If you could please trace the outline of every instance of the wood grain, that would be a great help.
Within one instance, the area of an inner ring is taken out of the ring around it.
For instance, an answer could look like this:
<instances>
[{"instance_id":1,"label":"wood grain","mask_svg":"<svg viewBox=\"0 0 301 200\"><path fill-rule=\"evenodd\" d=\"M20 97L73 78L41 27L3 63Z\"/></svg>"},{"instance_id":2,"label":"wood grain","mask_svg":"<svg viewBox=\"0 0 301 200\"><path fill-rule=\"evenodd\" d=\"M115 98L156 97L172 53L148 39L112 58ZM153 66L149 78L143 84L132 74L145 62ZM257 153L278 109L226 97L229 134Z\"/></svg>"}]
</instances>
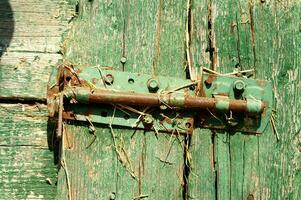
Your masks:
<instances>
[{"instance_id":1,"label":"wood grain","mask_svg":"<svg viewBox=\"0 0 301 200\"><path fill-rule=\"evenodd\" d=\"M217 188L218 199L300 199L300 193L300 169L301 157L298 149L300 138L300 100L300 74L300 60L299 56L300 46L296 44L300 37L298 25L301 22L294 17L300 10L300 2L296 1L287 2L283 1L253 1L230 1L224 2L212 1L214 10L214 30L216 37L216 46L218 54L218 68L222 73L234 71L238 66L242 69L256 68L256 78L269 80L274 84L276 125L277 135L270 124L263 134L257 136L245 135L240 133L230 134L225 143L219 142L218 135L215 145L215 149L225 149L217 155L216 160L219 170L217 181Z\"/></svg>"},{"instance_id":2,"label":"wood grain","mask_svg":"<svg viewBox=\"0 0 301 200\"><path fill-rule=\"evenodd\" d=\"M191 156L190 167L190 171L188 179L188 189L189 199L215 199L216 193L215 189L216 173L214 158L214 147L212 138L213 138L214 133L209 130L196 128L193 133L189 150ZM202 67L211 68L211 61L209 49L210 49L208 22L208 14L210 7L210 1L203 0L201 1L192 1L190 23L191 28L190 31L190 49L192 57L192 66L200 77L201 74ZM187 21L189 18L187 15Z\"/></svg>"},{"instance_id":3,"label":"wood grain","mask_svg":"<svg viewBox=\"0 0 301 200\"><path fill-rule=\"evenodd\" d=\"M35 103L34 101L45 101L46 91L46 86L51 69L50 65L56 65L58 61L62 58L60 52L62 36L67 29L68 22L72 16L72 10L73 6L64 1L56 0L57 1L17 0L2 0L0 6L0 106L0 199L53 199L56 193L57 171L55 164L55 158L52 145L52 134L54 130L50 128L48 121L48 115L46 106ZM22 99L31 99L32 105L25 104L21 104Z\"/></svg>"},{"instance_id":4,"label":"wood grain","mask_svg":"<svg viewBox=\"0 0 301 200\"><path fill-rule=\"evenodd\" d=\"M46 106L42 105L10 104L1 104L0 106L0 161L0 199L53 199L56 192L56 169L54 162L53 152L50 151L51 146L48 142L47 127L48 122Z\"/></svg>"},{"instance_id":5,"label":"wood grain","mask_svg":"<svg viewBox=\"0 0 301 200\"><path fill-rule=\"evenodd\" d=\"M73 28L67 37L65 59L82 67L92 65L113 66L115 70L121 70L151 74L151 73L179 77L185 77L185 56L182 51L184 47L185 13L186 2L182 1L176 3L172 1L124 1L124 3L95 1L91 2L79 1L79 16L73 24ZM116 148L111 131L108 127L98 127L96 132L97 138L93 144L87 150L86 147L93 138L87 131L88 127L86 123L82 124L75 123L66 126L66 133L70 133L74 147L65 151L66 161L71 185L70 189L74 198L81 199L103 199L110 198L113 194L118 199L142 199L145 194L145 199L182 199L183 171L183 138L164 134L157 135L153 132L137 131L133 137L134 129L118 129L114 127L114 134L116 138ZM67 199L68 191L65 171L61 168L59 173L58 188L58 199ZM124 65L119 61L123 56L127 59Z\"/></svg>"},{"instance_id":6,"label":"wood grain","mask_svg":"<svg viewBox=\"0 0 301 200\"><path fill-rule=\"evenodd\" d=\"M4 51L0 57L0 96L7 98L12 97L45 99L46 95L46 86L51 69L50 65L56 65L62 57L60 51L62 44L62 38L68 27L68 22L73 16L75 7L69 4L65 1L55 0L57 1L45 1L41 2L32 0L28 1L5 1L0 2L0 52L3 47Z\"/></svg>"}]
</instances>

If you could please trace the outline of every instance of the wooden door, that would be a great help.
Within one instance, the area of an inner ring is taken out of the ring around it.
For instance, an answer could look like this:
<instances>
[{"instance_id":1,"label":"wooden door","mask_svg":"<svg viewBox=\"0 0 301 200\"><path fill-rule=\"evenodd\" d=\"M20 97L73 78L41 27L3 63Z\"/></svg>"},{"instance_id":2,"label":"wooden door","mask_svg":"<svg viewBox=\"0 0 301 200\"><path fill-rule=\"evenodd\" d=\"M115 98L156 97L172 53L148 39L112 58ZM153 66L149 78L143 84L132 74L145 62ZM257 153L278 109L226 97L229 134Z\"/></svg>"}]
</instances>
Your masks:
<instances>
[{"instance_id":1,"label":"wooden door","mask_svg":"<svg viewBox=\"0 0 301 200\"><path fill-rule=\"evenodd\" d=\"M301 165L300 142L301 113L300 104L300 22L301 1L240 1L192 0L116 1L84 0L28 1L2 0L0 4L0 37L0 41L8 46L1 55L0 88L1 105L0 132L0 164L0 199L68 199L68 195L75 199L300 199L300 169ZM252 78L268 80L272 81L275 100L273 119L263 134L259 135L234 134L223 131L218 132L204 129L195 129L191 137L180 137L141 131L134 133L134 129L120 129L97 126L96 139L89 132L87 123L65 123L64 167L57 163L57 143L53 144L53 125L48 121L46 106L46 86L51 66L62 63L83 68L93 65L112 66L115 70L187 78L187 67L198 72L204 67L220 73L228 73L238 70L256 69Z\"/></svg>"}]
</instances>

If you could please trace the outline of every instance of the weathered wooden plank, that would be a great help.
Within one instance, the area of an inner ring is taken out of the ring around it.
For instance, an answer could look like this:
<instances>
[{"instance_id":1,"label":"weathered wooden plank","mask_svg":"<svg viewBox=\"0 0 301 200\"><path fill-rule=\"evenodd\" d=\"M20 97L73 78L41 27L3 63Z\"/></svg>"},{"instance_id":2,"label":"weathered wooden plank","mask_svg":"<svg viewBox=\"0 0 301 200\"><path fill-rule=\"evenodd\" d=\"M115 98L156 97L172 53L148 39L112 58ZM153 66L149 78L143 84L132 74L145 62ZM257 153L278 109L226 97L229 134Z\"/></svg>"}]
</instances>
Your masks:
<instances>
[{"instance_id":1,"label":"weathered wooden plank","mask_svg":"<svg viewBox=\"0 0 301 200\"><path fill-rule=\"evenodd\" d=\"M0 165L0 176L1 180L0 182L1 190L0 188L1 199L51 199L55 196L56 190L55 182L56 180L56 169L53 163L53 154L47 149L31 147L24 147L16 145L11 147L0 147L0 156L1 160ZM52 185L48 184L48 180L52 181Z\"/></svg>"},{"instance_id":2,"label":"weathered wooden plank","mask_svg":"<svg viewBox=\"0 0 301 200\"><path fill-rule=\"evenodd\" d=\"M213 143L211 137L211 130L200 130L196 129L193 136L192 136L190 149L191 157L190 170L188 182L188 186L189 198L194 199L215 199L215 179L216 175L215 171L214 154L214 149Z\"/></svg>"},{"instance_id":3,"label":"weathered wooden plank","mask_svg":"<svg viewBox=\"0 0 301 200\"><path fill-rule=\"evenodd\" d=\"M35 1L1 1L0 23L0 65L1 69L0 74L0 96L4 98L19 98L45 100L46 94L46 86L52 65L56 65L58 61L62 58L60 51L62 44L62 36L67 29L68 23L72 16L72 7L74 13L75 7L71 5L68 5L66 1L45 1L41 2Z\"/></svg>"},{"instance_id":4,"label":"weathered wooden plank","mask_svg":"<svg viewBox=\"0 0 301 200\"><path fill-rule=\"evenodd\" d=\"M33 53L15 52L8 55L4 54L1 61L0 68L0 97L7 99L14 99L18 98L22 99L35 99L45 101L47 84L52 67L51 66L56 64L61 57L61 55L57 54Z\"/></svg>"},{"instance_id":5,"label":"weathered wooden plank","mask_svg":"<svg viewBox=\"0 0 301 200\"><path fill-rule=\"evenodd\" d=\"M239 199L283 199L287 198L296 199L300 198L300 192L298 185L300 185L300 178L299 174L301 159L298 147L300 135L300 101L295 100L300 98L300 75L299 58L300 46L296 44L300 37L297 21L294 20L295 15L301 11L298 1L287 2L281 1L274 2L266 1L257 2L253 1L229 1L223 2L213 1L214 14L214 31L216 38L216 46L218 54L218 64L221 72L230 72L238 67L245 69L256 68L256 77L273 81L276 100L277 119L276 124L280 140L278 141L272 128L268 127L264 133L258 136L246 135L238 133L230 136L228 145L229 153L225 152L217 156L217 165L231 166L221 168L223 175L222 179L229 180L230 187L219 187L217 193L228 194L230 198ZM220 148L220 143L215 143L216 148ZM225 199L223 195L218 199ZM292 112L286 112L292 108Z\"/></svg>"},{"instance_id":6,"label":"weathered wooden plank","mask_svg":"<svg viewBox=\"0 0 301 200\"><path fill-rule=\"evenodd\" d=\"M61 40L62 40L61 36L57 37L17 37L15 35L9 43L9 46L5 49L9 52L9 56L11 57L13 56L13 52L21 52L23 55L29 53L39 53L52 54L56 54L61 51L60 50ZM8 43L7 38L5 38L1 41L4 43ZM1 58L4 63L3 59L5 58Z\"/></svg>"},{"instance_id":7,"label":"weathered wooden plank","mask_svg":"<svg viewBox=\"0 0 301 200\"><path fill-rule=\"evenodd\" d=\"M58 62L59 59L62 59L62 55L55 53L51 53L31 52L25 52L20 51L15 52L3 53L1 60L1 65L11 65L15 67L13 68L18 68L24 63L37 65L36 63L40 62L39 66L43 66L39 68L41 68L42 71L42 67L49 67L49 65L53 65ZM47 65L48 63L48 66L44 66Z\"/></svg>"},{"instance_id":8,"label":"weathered wooden plank","mask_svg":"<svg viewBox=\"0 0 301 200\"><path fill-rule=\"evenodd\" d=\"M74 199L106 199L113 195L117 198L128 199L132 199L141 195L147 195L149 199L158 199L159 197L165 199L178 199L181 194L182 165L178 165L182 158L181 148L176 137L169 138L164 135L158 135L158 139L151 133L144 133L137 132L132 139L129 133L134 131L113 129L116 141L116 146L115 148L111 133L106 129L97 129L95 142L88 148L87 147L93 139L93 135L90 134L85 123L82 127L77 125L66 126L67 148L65 151L66 160L70 183L71 194ZM58 199L65 199L68 192L65 173L62 168L59 174L58 191ZM120 155L116 155L116 147ZM67 149L70 143L71 148Z\"/></svg>"},{"instance_id":9,"label":"weathered wooden plank","mask_svg":"<svg viewBox=\"0 0 301 200\"><path fill-rule=\"evenodd\" d=\"M47 6L47 2L44 2L44 4L38 3L32 4L34 3L29 2L24 5L18 2L11 2L3 1L1 6L1 10L0 19L2 23L0 25L0 29L2 30L0 34L0 41L1 45L9 46L10 40L13 42L15 38L20 41L20 37L30 37L27 39L34 39L28 46L32 49L35 45L34 41L35 41L39 38L40 42L47 42L47 37L51 38L54 37L61 37L63 32L66 30L66 26L68 21L72 16L72 11L71 6L61 4L65 1L56 1ZM20 6L23 9L27 9L27 12L16 12ZM44 10L48 12L48 13L41 12ZM27 44L20 44L24 47ZM52 43L49 40L48 43ZM32 8L36 8L33 10Z\"/></svg>"},{"instance_id":10,"label":"weathered wooden plank","mask_svg":"<svg viewBox=\"0 0 301 200\"><path fill-rule=\"evenodd\" d=\"M61 37L64 32L67 28L67 23L71 16L70 12L70 6L62 1L36 1L32 0L20 1L10 1L4 0L0 2L0 69L0 96L8 101L18 98L22 99L45 100L46 92L46 84L48 80L50 69L50 65L56 64L61 57L59 53ZM51 135L53 131L49 129L46 106L42 105L12 104L5 104L1 103L0 109L0 199L54 199L56 192L56 174L57 170L54 161L54 153L50 151L52 144L47 142L53 141ZM37 37L35 36L43 35L43 37Z\"/></svg>"},{"instance_id":11,"label":"weathered wooden plank","mask_svg":"<svg viewBox=\"0 0 301 200\"><path fill-rule=\"evenodd\" d=\"M238 69L249 69L254 67L255 61L253 49L252 21L253 19L252 6L250 2L236 1L231 1L223 2L213 1L213 6L216 10L212 12L217 14L213 16L214 24L214 32L216 39L216 46L218 54L218 70L224 73L231 72ZM229 199L233 198L246 199L252 196L258 199L255 195L259 192L258 173L258 159L257 140L257 136L245 136L242 134L236 133L228 137L226 143L215 143L216 148L219 149L223 146L228 151L217 154L217 165L225 166L218 169L222 172L218 176L217 180L225 180L224 185L217 188L218 199Z\"/></svg>"},{"instance_id":12,"label":"weathered wooden plank","mask_svg":"<svg viewBox=\"0 0 301 200\"><path fill-rule=\"evenodd\" d=\"M253 39L254 35L252 35L253 23L253 11L251 2L237 1L233 1L223 2L213 1L213 5L215 16L213 16L214 24L214 32L216 39L216 47L218 54L217 66L219 66L218 70L223 73L231 72L235 70L241 70L254 68L255 62L255 55L253 47ZM219 154L217 154L217 165L225 166L219 168L221 172L218 176L217 180L225 180L224 185L217 188L218 198L221 199L229 199L233 198L246 199L253 196L256 200L258 197L253 195L259 192L258 171L258 157L257 142L258 138L255 136L245 135L238 133L228 135L225 143L215 143L216 148L220 149L222 145L226 151Z\"/></svg>"},{"instance_id":13,"label":"weathered wooden plank","mask_svg":"<svg viewBox=\"0 0 301 200\"><path fill-rule=\"evenodd\" d=\"M30 105L17 104L1 104L1 138L0 145L3 146L18 145L25 146L30 145L40 147L47 148L47 140L44 139L48 137L47 136L46 132L47 130L47 122L48 118L47 116L47 112L44 105L39 105L39 104L28 106Z\"/></svg>"},{"instance_id":14,"label":"weathered wooden plank","mask_svg":"<svg viewBox=\"0 0 301 200\"><path fill-rule=\"evenodd\" d=\"M216 199L224 199L226 200L231 199L231 168L231 159L229 149L229 136L227 133L223 132L217 132L215 136L214 137L214 157L215 161L216 177Z\"/></svg>"},{"instance_id":15,"label":"weathered wooden plank","mask_svg":"<svg viewBox=\"0 0 301 200\"><path fill-rule=\"evenodd\" d=\"M113 66L116 70L121 68L120 58L122 57L123 20L122 3L106 1L108 2L93 1L89 2L79 1L78 8L80 14L77 19L81 22L79 23L73 23L72 28L68 33L65 39L64 44L63 53L69 62L82 65L82 67L89 66L97 64L107 66Z\"/></svg>"},{"instance_id":16,"label":"weathered wooden plank","mask_svg":"<svg viewBox=\"0 0 301 200\"><path fill-rule=\"evenodd\" d=\"M217 56L218 57L217 62L218 70L223 73L232 72L236 68L245 69L249 69L253 67L254 60L252 50L252 43L250 22L248 2L232 1L230 0L225 2L216 1L212 1L213 25L213 29L216 40L216 44L215 48L218 53Z\"/></svg>"},{"instance_id":17,"label":"weathered wooden plank","mask_svg":"<svg viewBox=\"0 0 301 200\"><path fill-rule=\"evenodd\" d=\"M156 75L175 76L185 78L185 61L186 57L183 53L183 49L185 46L185 13L186 5L184 1L181 1L177 3L171 1L139 2L133 3L125 3L125 30L127 34L125 36L125 56L129 59L125 66L125 70L130 71ZM173 45L171 49L169 45ZM137 54L138 51L142 53Z\"/></svg>"},{"instance_id":18,"label":"weathered wooden plank","mask_svg":"<svg viewBox=\"0 0 301 200\"><path fill-rule=\"evenodd\" d=\"M277 2L266 2L254 8L254 12L257 17L255 24L257 28L255 32L256 36L257 58L259 76L264 77L268 77L274 83L275 105L275 124L278 130L277 137L271 126L267 131L266 137L259 137L259 161L260 169L259 173L261 186L260 191L260 198L265 199L298 199L301 197L300 184L301 177L300 172L301 166L300 142L301 134L301 115L300 88L301 82L300 59L300 42L301 37L300 32L299 21L295 19L300 12L301 8L300 1L281 1ZM265 27L261 22L261 20L268 24ZM263 48L265 56L261 54Z\"/></svg>"},{"instance_id":19,"label":"weathered wooden plank","mask_svg":"<svg viewBox=\"0 0 301 200\"><path fill-rule=\"evenodd\" d=\"M190 167L190 171L188 179L188 196L192 199L215 199L215 183L216 175L214 159L214 148L212 138L213 138L211 130L203 130L198 128L194 130L189 151L191 155ZM210 55L208 50L210 45L209 42L208 17L208 13L210 8L210 1L204 0L200 1L191 1L190 18L189 22L190 30L184 30L189 32L190 42L189 48L191 53L192 67L196 69L197 73L200 74L202 67L210 68L211 64ZM186 36L185 40L187 40L187 33Z\"/></svg>"},{"instance_id":20,"label":"weathered wooden plank","mask_svg":"<svg viewBox=\"0 0 301 200\"><path fill-rule=\"evenodd\" d=\"M6 12L9 7L13 8L11 9L14 13L25 12L32 13L30 14L37 13L46 13L52 15L53 15L56 13L55 11L60 8L63 3L64 5L64 1L60 1L56 0L56 4L50 7L45 6L46 3L46 6L49 2L49 0L39 1L18 1L4 0L0 2L0 9L2 12ZM30 9L31 5L32 6L36 9L34 10ZM40 23L42 22L38 22L36 23ZM9 2L9 4L6 3Z\"/></svg>"},{"instance_id":21,"label":"weathered wooden plank","mask_svg":"<svg viewBox=\"0 0 301 200\"><path fill-rule=\"evenodd\" d=\"M14 36L19 37L56 37L61 36L62 32L61 31L63 27L64 26L56 25L51 26L47 25L37 25L33 25L25 23L15 23L14 32ZM8 30L11 26L11 24L9 23L3 23L0 29L1 32L0 37L6 37L7 35L6 30ZM33 33L32 30L35 30Z\"/></svg>"},{"instance_id":22,"label":"weathered wooden plank","mask_svg":"<svg viewBox=\"0 0 301 200\"><path fill-rule=\"evenodd\" d=\"M50 151L51 143L48 147L47 124L48 122L46 106L42 105L10 104L0 104L0 159L0 199L51 199L55 196L56 190L55 181L56 183L56 168L54 164L53 152Z\"/></svg>"},{"instance_id":23,"label":"weathered wooden plank","mask_svg":"<svg viewBox=\"0 0 301 200\"><path fill-rule=\"evenodd\" d=\"M125 41L124 45L126 48L124 51L128 61L124 67L125 71L144 73L148 74L179 77L185 78L185 55L183 52L185 33L184 35L186 19L185 11L186 7L186 2L181 0L176 3L172 1L161 1L128 2L124 4ZM183 176L184 161L183 157L184 143L182 137L163 135L156 137L155 132L145 133L148 136L145 148L151 152L155 152L155 156L150 156L144 160L146 166L145 173L142 177L144 181L143 190L137 192L141 194L152 194L148 199L181 199L184 181ZM144 139L143 132L139 130L131 141L131 143L135 143ZM138 152L143 150L141 147ZM132 130L127 133L131 134Z\"/></svg>"},{"instance_id":24,"label":"weathered wooden plank","mask_svg":"<svg viewBox=\"0 0 301 200\"><path fill-rule=\"evenodd\" d=\"M172 1L137 1L133 2L127 1L123 3L94 1L92 2L80 1L79 8L80 14L67 38L65 58L75 63L94 65L98 64L106 66L111 66L120 71L123 67L120 61L122 56L128 58L124 66L126 71L160 74L184 77L185 55L183 51L184 46L185 14L186 2L182 1L172 7ZM87 125L72 124L67 126L66 132L74 132L74 147L77 151L66 150L66 160L71 186L70 188L74 198L107 198L114 193L116 198L127 199L133 199L140 196L147 195L148 199L182 199L183 171L183 138L161 134L156 137L155 133L139 131L132 137L134 130L113 128L116 138L117 149L121 154L116 154L110 128L97 128L97 139L88 150L84 149L92 139L87 133ZM64 171L62 167L59 174L58 191L58 199L67 198L68 190ZM89 157L86 163L80 162L76 165L71 164L75 158L79 160L84 157ZM96 173L92 180L85 169L93 169ZM169 47L175 45L174 49ZM131 176L135 175L136 179Z\"/></svg>"}]
</instances>

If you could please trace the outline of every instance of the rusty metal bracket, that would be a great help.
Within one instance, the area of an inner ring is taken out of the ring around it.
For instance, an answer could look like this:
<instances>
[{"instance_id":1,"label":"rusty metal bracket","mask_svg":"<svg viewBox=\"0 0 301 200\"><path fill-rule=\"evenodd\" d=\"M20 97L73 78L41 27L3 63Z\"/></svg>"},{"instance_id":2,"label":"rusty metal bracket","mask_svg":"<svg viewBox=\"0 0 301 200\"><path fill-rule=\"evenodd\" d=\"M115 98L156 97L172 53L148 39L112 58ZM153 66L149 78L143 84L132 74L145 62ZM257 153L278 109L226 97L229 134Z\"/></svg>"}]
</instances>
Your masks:
<instances>
[{"instance_id":1,"label":"rusty metal bracket","mask_svg":"<svg viewBox=\"0 0 301 200\"><path fill-rule=\"evenodd\" d=\"M48 85L47 100L49 116L56 118L60 117L65 120L71 120L86 121L88 117L93 123L108 124L126 127L179 134L191 134L194 128L199 128L221 129L233 131L240 131L250 133L262 133L267 125L272 111L273 99L272 88L270 82L239 77L219 76L206 74L197 81L161 76L153 77L149 75L117 71L108 68L94 67L88 67L82 70L76 69L71 66L62 65L54 69ZM58 114L61 107L63 107L62 115ZM60 96L64 96L64 101L60 100Z\"/></svg>"}]
</instances>

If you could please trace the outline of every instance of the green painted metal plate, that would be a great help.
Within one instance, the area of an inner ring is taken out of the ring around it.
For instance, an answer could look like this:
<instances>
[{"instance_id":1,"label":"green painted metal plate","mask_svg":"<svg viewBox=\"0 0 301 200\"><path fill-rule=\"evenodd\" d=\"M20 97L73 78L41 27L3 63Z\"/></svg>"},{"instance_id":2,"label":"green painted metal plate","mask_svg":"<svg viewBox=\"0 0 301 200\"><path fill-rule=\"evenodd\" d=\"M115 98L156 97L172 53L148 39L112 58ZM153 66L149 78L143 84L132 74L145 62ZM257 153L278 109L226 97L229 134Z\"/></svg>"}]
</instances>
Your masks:
<instances>
[{"instance_id":1,"label":"green painted metal plate","mask_svg":"<svg viewBox=\"0 0 301 200\"><path fill-rule=\"evenodd\" d=\"M273 99L271 84L266 81L257 80L240 77L218 76L210 74L204 74L201 80L192 82L191 80L162 76L153 77L150 75L110 70L99 67L88 67L82 70L77 70L69 67L64 69L60 68L61 71L59 77L55 71L49 82L49 99L50 110L56 108L51 104L57 104L57 95L52 94L58 91L57 82L60 80L65 86L65 91L74 86L86 88L93 93L94 90L99 89L122 92L146 94L153 93L160 94L167 91L174 91L176 96L201 96L213 99L216 99L216 109L201 110L171 109L164 105L159 108L151 108L144 111L146 108L138 105L133 107L105 104L99 104L91 105L74 103L76 101L72 99L73 103L65 102L64 107L64 119L92 122L92 123L109 124L126 127L176 133L183 133L192 132L193 127L229 130L234 132L239 131L250 133L262 133L267 125L272 111ZM229 106L229 100L241 100L246 101L247 111L242 113L232 112ZM86 94L80 95L83 101L88 101L89 92ZM261 104L266 105L261 113ZM151 80L153 85L149 87ZM146 120L142 117L147 115ZM151 124L146 122L151 120Z\"/></svg>"}]
</instances>

